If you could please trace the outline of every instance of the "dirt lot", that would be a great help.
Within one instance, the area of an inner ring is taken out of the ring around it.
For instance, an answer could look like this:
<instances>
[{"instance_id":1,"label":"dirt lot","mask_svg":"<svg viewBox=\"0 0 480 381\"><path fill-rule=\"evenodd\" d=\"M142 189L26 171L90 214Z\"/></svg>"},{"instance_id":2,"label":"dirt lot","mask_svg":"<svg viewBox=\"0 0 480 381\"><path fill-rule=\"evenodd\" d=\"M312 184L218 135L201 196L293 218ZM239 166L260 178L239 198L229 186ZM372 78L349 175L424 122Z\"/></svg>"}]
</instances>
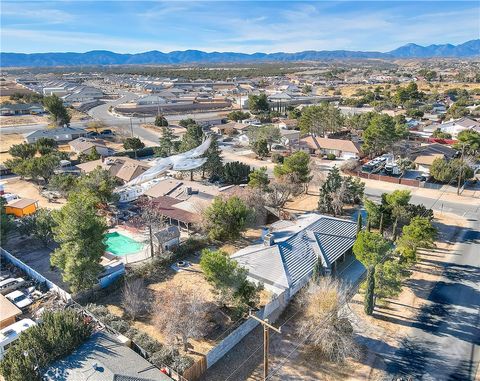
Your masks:
<instances>
[{"instance_id":1,"label":"dirt lot","mask_svg":"<svg viewBox=\"0 0 480 381\"><path fill-rule=\"evenodd\" d=\"M0 139L0 163L2 163L11 158L11 157L8 153L9 148L13 145L23 143L24 139L23 135L21 134L1 134Z\"/></svg>"},{"instance_id":2,"label":"dirt lot","mask_svg":"<svg viewBox=\"0 0 480 381\"><path fill-rule=\"evenodd\" d=\"M37 185L29 181L22 180L17 176L10 176L2 179L5 189L5 193L11 193L16 194L22 198L28 198L32 199L37 200L40 207L45 207L51 209L58 209L62 207L66 201L63 199L56 200L58 201L54 203L48 201L45 197L41 196Z\"/></svg>"},{"instance_id":3,"label":"dirt lot","mask_svg":"<svg viewBox=\"0 0 480 381\"><path fill-rule=\"evenodd\" d=\"M0 127L8 127L20 125L37 124L42 124L49 123L48 117L44 115L21 115L17 116L0 116Z\"/></svg>"}]
</instances>

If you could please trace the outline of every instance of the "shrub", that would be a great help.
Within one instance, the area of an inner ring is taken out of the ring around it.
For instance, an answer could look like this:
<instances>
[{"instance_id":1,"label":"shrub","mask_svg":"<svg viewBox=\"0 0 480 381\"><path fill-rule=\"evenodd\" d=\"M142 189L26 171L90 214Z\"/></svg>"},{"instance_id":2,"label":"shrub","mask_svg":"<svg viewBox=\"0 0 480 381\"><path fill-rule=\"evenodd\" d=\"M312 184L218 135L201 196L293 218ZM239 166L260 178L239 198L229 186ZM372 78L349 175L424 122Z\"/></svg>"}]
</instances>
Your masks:
<instances>
[{"instance_id":1,"label":"shrub","mask_svg":"<svg viewBox=\"0 0 480 381\"><path fill-rule=\"evenodd\" d=\"M282 164L284 161L284 156L278 153L272 153L271 158L272 163L278 164Z\"/></svg>"},{"instance_id":2,"label":"shrub","mask_svg":"<svg viewBox=\"0 0 480 381\"><path fill-rule=\"evenodd\" d=\"M110 327L122 334L124 335L128 332L130 328L130 324L123 320L115 320L110 323Z\"/></svg>"},{"instance_id":3,"label":"shrub","mask_svg":"<svg viewBox=\"0 0 480 381\"><path fill-rule=\"evenodd\" d=\"M326 155L327 160L334 160L336 159L336 155L332 153L330 153Z\"/></svg>"},{"instance_id":4,"label":"shrub","mask_svg":"<svg viewBox=\"0 0 480 381\"><path fill-rule=\"evenodd\" d=\"M132 340L140 347L149 353L153 353L158 351L162 349L162 344L157 341L149 336L149 335L143 332L138 332L137 334L132 337Z\"/></svg>"}]
</instances>

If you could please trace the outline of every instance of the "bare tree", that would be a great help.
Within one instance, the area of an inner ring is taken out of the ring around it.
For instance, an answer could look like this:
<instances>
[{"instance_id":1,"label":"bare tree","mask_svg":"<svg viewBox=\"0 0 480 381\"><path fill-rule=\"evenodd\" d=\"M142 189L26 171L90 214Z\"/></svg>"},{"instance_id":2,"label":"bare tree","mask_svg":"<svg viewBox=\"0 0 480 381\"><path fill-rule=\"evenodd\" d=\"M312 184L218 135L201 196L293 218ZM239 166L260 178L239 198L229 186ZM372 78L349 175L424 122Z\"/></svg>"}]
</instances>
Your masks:
<instances>
[{"instance_id":1,"label":"bare tree","mask_svg":"<svg viewBox=\"0 0 480 381\"><path fill-rule=\"evenodd\" d=\"M344 180L341 184L340 188L335 192L331 194L332 199L331 206L332 204L333 213L334 217L342 214L343 210L345 194L347 191L347 185L345 181Z\"/></svg>"},{"instance_id":2,"label":"bare tree","mask_svg":"<svg viewBox=\"0 0 480 381\"><path fill-rule=\"evenodd\" d=\"M153 236L160 228L165 226L165 222L162 215L158 209L155 201L146 198L140 201L136 204L140 207L141 212L139 216L134 223L139 226L143 225L147 227L149 232L149 237L151 257L153 257L155 253L154 247ZM162 246L159 244L159 251L162 251Z\"/></svg>"},{"instance_id":3,"label":"bare tree","mask_svg":"<svg viewBox=\"0 0 480 381\"><path fill-rule=\"evenodd\" d=\"M270 191L267 195L267 204L273 207L278 208L282 208L291 196L299 195L302 191L302 186L295 181L291 181L287 178L281 178L271 182L269 186Z\"/></svg>"},{"instance_id":4,"label":"bare tree","mask_svg":"<svg viewBox=\"0 0 480 381\"><path fill-rule=\"evenodd\" d=\"M345 289L339 281L329 277L322 277L316 282L312 282L299 298L300 307L304 310L304 315L299 324L298 329L298 333L303 336L308 337L307 342L315 350L326 356L329 360L340 363L345 361L349 357L354 357L358 355L358 349L354 341L354 334L352 325L349 319L349 310L347 307L347 294Z\"/></svg>"},{"instance_id":5,"label":"bare tree","mask_svg":"<svg viewBox=\"0 0 480 381\"><path fill-rule=\"evenodd\" d=\"M163 333L170 344L174 346L178 340L181 343L185 352L189 350L188 340L192 338L199 338L203 336L207 322L208 305L198 289L188 288L178 286L176 287L170 287L160 292L157 299L157 305L155 312L154 320L157 326Z\"/></svg>"},{"instance_id":6,"label":"bare tree","mask_svg":"<svg viewBox=\"0 0 480 381\"><path fill-rule=\"evenodd\" d=\"M148 308L148 304L149 296L147 288L146 288L143 280L139 278L134 279L126 280L122 294L122 305L124 309L126 314L132 319L136 319L136 318L145 314Z\"/></svg>"}]
</instances>

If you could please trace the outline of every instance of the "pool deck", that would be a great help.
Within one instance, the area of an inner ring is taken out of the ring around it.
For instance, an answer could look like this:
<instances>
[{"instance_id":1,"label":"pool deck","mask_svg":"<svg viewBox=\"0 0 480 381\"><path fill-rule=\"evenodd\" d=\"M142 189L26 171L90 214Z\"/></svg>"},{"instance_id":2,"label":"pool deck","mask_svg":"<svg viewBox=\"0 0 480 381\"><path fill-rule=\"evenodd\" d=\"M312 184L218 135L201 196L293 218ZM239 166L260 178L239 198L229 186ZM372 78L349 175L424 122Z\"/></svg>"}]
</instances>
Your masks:
<instances>
[{"instance_id":1,"label":"pool deck","mask_svg":"<svg viewBox=\"0 0 480 381\"><path fill-rule=\"evenodd\" d=\"M115 232L123 235L136 241L144 244L144 248L141 250L139 252L125 255L116 255L111 253L110 254L120 261L126 264L143 261L146 259L150 258L150 248L148 235L140 232L136 233L124 228L121 226L116 226L116 227L109 229L107 233L113 233Z\"/></svg>"}]
</instances>

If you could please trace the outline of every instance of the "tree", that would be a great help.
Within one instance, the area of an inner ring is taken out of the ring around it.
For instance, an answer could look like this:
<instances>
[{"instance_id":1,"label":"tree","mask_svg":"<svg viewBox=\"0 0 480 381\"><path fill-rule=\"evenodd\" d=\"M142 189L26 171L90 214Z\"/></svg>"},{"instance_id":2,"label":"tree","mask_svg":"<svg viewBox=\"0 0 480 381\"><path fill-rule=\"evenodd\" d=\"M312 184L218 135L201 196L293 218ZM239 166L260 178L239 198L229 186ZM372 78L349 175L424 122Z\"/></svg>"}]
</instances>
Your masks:
<instances>
[{"instance_id":1,"label":"tree","mask_svg":"<svg viewBox=\"0 0 480 381\"><path fill-rule=\"evenodd\" d=\"M89 338L93 330L93 325L81 314L73 309L65 309L53 311L47 310L42 313L41 323L33 326L24 331L6 353L0 363L0 372L7 381L42 381L42 371L44 370L55 361L67 356Z\"/></svg>"},{"instance_id":2,"label":"tree","mask_svg":"<svg viewBox=\"0 0 480 381\"><path fill-rule=\"evenodd\" d=\"M70 124L70 120L71 118L67 110L63 104L63 101L56 95L51 95L53 96L48 96L43 99L43 104L45 108L50 114L54 124L58 127Z\"/></svg>"},{"instance_id":3,"label":"tree","mask_svg":"<svg viewBox=\"0 0 480 381\"><path fill-rule=\"evenodd\" d=\"M23 143L21 144L16 144L11 146L8 152L12 157L19 158L24 160L27 159L32 158L36 155L37 149L35 145L27 143Z\"/></svg>"},{"instance_id":4,"label":"tree","mask_svg":"<svg viewBox=\"0 0 480 381\"><path fill-rule=\"evenodd\" d=\"M260 191L265 191L268 187L269 181L267 171L267 167L262 167L257 169L250 173L249 178L248 186L252 188L262 190Z\"/></svg>"},{"instance_id":5,"label":"tree","mask_svg":"<svg viewBox=\"0 0 480 381\"><path fill-rule=\"evenodd\" d=\"M338 168L335 165L329 172L326 179L320 188L320 194L318 206L319 211L326 213L330 213L335 216L342 213L344 204L352 204L350 205L360 204L363 197L365 184L358 178L354 178L350 176L346 177L342 177Z\"/></svg>"},{"instance_id":6,"label":"tree","mask_svg":"<svg viewBox=\"0 0 480 381\"><path fill-rule=\"evenodd\" d=\"M308 337L307 342L315 350L319 352L331 361L339 363L343 363L350 357L355 357L358 353L358 349L354 339L354 332L352 324L349 319L349 311L346 305L348 301L348 297L346 289L338 280L328 277L322 277L316 282L311 282L308 288L303 291L299 299L300 308L305 312L300 321L297 329L298 333L301 337Z\"/></svg>"},{"instance_id":7,"label":"tree","mask_svg":"<svg viewBox=\"0 0 480 381\"><path fill-rule=\"evenodd\" d=\"M169 346L173 346L178 339L183 346L183 350L187 353L189 346L189 339L196 338L201 338L204 334L208 319L207 320L208 305L198 289L177 286L162 289L158 294L154 317L153 319L159 329L165 337Z\"/></svg>"},{"instance_id":8,"label":"tree","mask_svg":"<svg viewBox=\"0 0 480 381\"><path fill-rule=\"evenodd\" d=\"M380 264L377 267L375 275L375 296L380 299L392 298L398 296L402 289L402 282L408 272L404 266L395 258L391 258Z\"/></svg>"},{"instance_id":9,"label":"tree","mask_svg":"<svg viewBox=\"0 0 480 381\"><path fill-rule=\"evenodd\" d=\"M471 178L473 175L473 171L469 164L461 159L455 159L447 160L443 158L436 158L433 162L430 168L430 175L436 180L445 183L449 184L455 181L458 181L459 177L461 177L461 181Z\"/></svg>"},{"instance_id":10,"label":"tree","mask_svg":"<svg viewBox=\"0 0 480 381\"><path fill-rule=\"evenodd\" d=\"M154 256L154 247L153 236L159 229L165 225L162 213L159 210L157 205L154 200L146 198L141 200L137 204L140 209L140 214L134 222L138 223L139 227L147 226L149 231L150 252L152 259ZM159 247L159 251L163 248Z\"/></svg>"},{"instance_id":11,"label":"tree","mask_svg":"<svg viewBox=\"0 0 480 381\"><path fill-rule=\"evenodd\" d=\"M134 150L135 156L136 159L137 157L137 151L145 147L145 144L137 137L130 137L125 139L123 143L123 147L127 150Z\"/></svg>"},{"instance_id":12,"label":"tree","mask_svg":"<svg viewBox=\"0 0 480 381\"><path fill-rule=\"evenodd\" d=\"M96 149L96 147L92 147L90 151L87 153L82 153L78 155L78 159L81 163L85 163L85 162L97 160L101 158L101 156Z\"/></svg>"},{"instance_id":13,"label":"tree","mask_svg":"<svg viewBox=\"0 0 480 381\"><path fill-rule=\"evenodd\" d=\"M399 140L404 135L404 131L398 127L395 121L391 116L384 114L377 114L372 117L368 126L365 130L363 136L364 142L362 146L362 151L373 156L378 155L390 150L395 142Z\"/></svg>"},{"instance_id":14,"label":"tree","mask_svg":"<svg viewBox=\"0 0 480 381\"><path fill-rule=\"evenodd\" d=\"M95 200L95 203L100 203L105 204L116 201L118 198L118 194L114 193L114 190L117 185L117 181L108 171L101 168L102 167L98 167L94 170L79 177L78 180L77 185L73 193L85 193L89 194L91 198Z\"/></svg>"},{"instance_id":15,"label":"tree","mask_svg":"<svg viewBox=\"0 0 480 381\"><path fill-rule=\"evenodd\" d=\"M58 267L62 272L63 280L69 284L71 291L76 292L89 289L98 283L98 276L104 268L99 264L105 251L104 235L107 229L104 219L96 215L95 203L96 199L86 192L71 195L67 203L59 210L53 212L53 218L56 225L53 229L55 241L60 245L50 257L52 265Z\"/></svg>"},{"instance_id":16,"label":"tree","mask_svg":"<svg viewBox=\"0 0 480 381\"><path fill-rule=\"evenodd\" d=\"M252 212L238 196L233 196L225 200L220 197L216 197L212 203L204 212L205 228L208 234L209 238L216 240L232 240L238 238L241 232L245 230L249 221L252 216Z\"/></svg>"},{"instance_id":17,"label":"tree","mask_svg":"<svg viewBox=\"0 0 480 381\"><path fill-rule=\"evenodd\" d=\"M367 269L367 291L365 295L364 305L366 314L372 315L375 304L375 297L374 293L375 285L375 271L378 264L382 262L390 248L389 244L380 234L371 232L367 231L362 231L358 234L353 247L353 251L356 257Z\"/></svg>"},{"instance_id":18,"label":"tree","mask_svg":"<svg viewBox=\"0 0 480 381\"><path fill-rule=\"evenodd\" d=\"M457 138L459 142L454 147L461 152L463 148L465 154L474 155L478 155L480 152L480 133L474 130L464 130L459 133Z\"/></svg>"},{"instance_id":19,"label":"tree","mask_svg":"<svg viewBox=\"0 0 480 381\"><path fill-rule=\"evenodd\" d=\"M179 126L186 128L191 125L195 125L197 124L195 120L191 118L186 118L188 119L183 119L179 121Z\"/></svg>"},{"instance_id":20,"label":"tree","mask_svg":"<svg viewBox=\"0 0 480 381\"><path fill-rule=\"evenodd\" d=\"M48 187L49 190L58 192L64 197L68 196L69 193L76 187L77 183L77 176L69 173L60 173L52 176L49 182Z\"/></svg>"},{"instance_id":21,"label":"tree","mask_svg":"<svg viewBox=\"0 0 480 381\"><path fill-rule=\"evenodd\" d=\"M279 128L273 125L265 125L257 127L254 128L250 128L247 133L250 143L252 146L256 143L263 140L267 142L268 146L268 150L270 151L273 144L281 141L281 134Z\"/></svg>"},{"instance_id":22,"label":"tree","mask_svg":"<svg viewBox=\"0 0 480 381\"><path fill-rule=\"evenodd\" d=\"M204 156L207 160L203 166L204 175L206 171L211 181L218 181L222 177L223 173L223 161L221 155L221 151L219 148L218 142L216 137L212 135L210 145L206 152L205 152Z\"/></svg>"},{"instance_id":23,"label":"tree","mask_svg":"<svg viewBox=\"0 0 480 381\"><path fill-rule=\"evenodd\" d=\"M310 155L303 151L298 151L293 154L285 158L283 164L279 164L274 167L274 174L276 178L281 177L287 175L294 175L297 182L304 185L304 189L311 179L310 172Z\"/></svg>"},{"instance_id":24,"label":"tree","mask_svg":"<svg viewBox=\"0 0 480 381\"><path fill-rule=\"evenodd\" d=\"M250 166L246 164L237 161L233 162L225 163L223 170L223 181L228 184L232 184L237 185L246 183L248 181L248 177L250 173Z\"/></svg>"},{"instance_id":25,"label":"tree","mask_svg":"<svg viewBox=\"0 0 480 381\"><path fill-rule=\"evenodd\" d=\"M249 95L248 98L248 107L250 111L254 114L256 114L264 112L268 112L270 108L267 97L265 93L262 93L258 95Z\"/></svg>"},{"instance_id":26,"label":"tree","mask_svg":"<svg viewBox=\"0 0 480 381\"><path fill-rule=\"evenodd\" d=\"M145 285L143 279L139 278L135 278L133 279L127 279L125 282L122 294L122 305L127 315L133 320L140 316L144 315L147 311L148 305L148 300L151 298Z\"/></svg>"},{"instance_id":27,"label":"tree","mask_svg":"<svg viewBox=\"0 0 480 381\"><path fill-rule=\"evenodd\" d=\"M251 115L247 112L244 112L239 110L235 110L235 111L230 112L227 116L228 119L236 122L244 120L249 118L250 116Z\"/></svg>"},{"instance_id":28,"label":"tree","mask_svg":"<svg viewBox=\"0 0 480 381\"><path fill-rule=\"evenodd\" d=\"M432 224L429 218L423 217L413 217L409 225L404 226L402 230L402 235L397 240L397 252L400 253L402 260L410 263L416 261L416 255L419 248L431 248L435 246L434 241L437 235L437 229Z\"/></svg>"},{"instance_id":29,"label":"tree","mask_svg":"<svg viewBox=\"0 0 480 381\"><path fill-rule=\"evenodd\" d=\"M451 139L452 137L452 135L448 133L444 132L439 128L437 128L432 134L431 136L434 138L447 139Z\"/></svg>"},{"instance_id":30,"label":"tree","mask_svg":"<svg viewBox=\"0 0 480 381\"><path fill-rule=\"evenodd\" d=\"M168 127L169 124L167 119L162 115L157 115L155 118L154 125L158 127Z\"/></svg>"},{"instance_id":31,"label":"tree","mask_svg":"<svg viewBox=\"0 0 480 381\"><path fill-rule=\"evenodd\" d=\"M339 109L335 105L325 102L319 105L309 106L302 109L302 113L298 125L300 129L303 133L308 133L321 136L325 136L329 133L332 133L340 130L344 124L344 118Z\"/></svg>"},{"instance_id":32,"label":"tree","mask_svg":"<svg viewBox=\"0 0 480 381\"><path fill-rule=\"evenodd\" d=\"M32 164L30 175L34 178L40 177L44 179L45 183L48 183L49 179L55 174L55 169L57 169L60 164L60 159L55 153L51 153L40 157L31 158Z\"/></svg>"},{"instance_id":33,"label":"tree","mask_svg":"<svg viewBox=\"0 0 480 381\"><path fill-rule=\"evenodd\" d=\"M357 236L363 230L363 226L362 215L361 211L358 212L357 221Z\"/></svg>"},{"instance_id":34,"label":"tree","mask_svg":"<svg viewBox=\"0 0 480 381\"><path fill-rule=\"evenodd\" d=\"M187 131L183 136L182 140L180 144L180 151L185 152L197 147L202 143L204 135L202 127L195 123L186 125Z\"/></svg>"},{"instance_id":35,"label":"tree","mask_svg":"<svg viewBox=\"0 0 480 381\"><path fill-rule=\"evenodd\" d=\"M269 150L267 140L263 139L262 140L256 141L252 143L251 142L251 147L254 153L258 156L263 159L264 157L268 156L269 152Z\"/></svg>"},{"instance_id":36,"label":"tree","mask_svg":"<svg viewBox=\"0 0 480 381\"><path fill-rule=\"evenodd\" d=\"M240 314L250 307L254 307L259 301L258 293L262 288L262 286L258 286L247 280L248 270L240 266L224 252L204 249L201 256L200 265L206 279L211 285L220 302L226 305L233 305L237 310L238 314Z\"/></svg>"},{"instance_id":37,"label":"tree","mask_svg":"<svg viewBox=\"0 0 480 381\"><path fill-rule=\"evenodd\" d=\"M290 179L295 176L289 175L285 175L272 181L269 185L266 199L267 205L276 208L282 208L291 196L295 196L299 195L302 191L302 187L300 183L295 179Z\"/></svg>"},{"instance_id":38,"label":"tree","mask_svg":"<svg viewBox=\"0 0 480 381\"><path fill-rule=\"evenodd\" d=\"M48 246L53 240L53 229L55 225L51 210L44 208L39 208L34 214L27 216L22 219L20 223L19 230L24 234L33 236L37 240L41 242L44 246Z\"/></svg>"},{"instance_id":39,"label":"tree","mask_svg":"<svg viewBox=\"0 0 480 381\"><path fill-rule=\"evenodd\" d=\"M54 140L55 139L42 137L38 139L35 143L36 148L38 152L42 155L46 155L50 153L58 152L58 145L56 141Z\"/></svg>"},{"instance_id":40,"label":"tree","mask_svg":"<svg viewBox=\"0 0 480 381\"><path fill-rule=\"evenodd\" d=\"M13 226L10 220L8 214L7 216L5 206L7 202L4 197L0 197L0 244L4 244L7 240L7 235Z\"/></svg>"},{"instance_id":41,"label":"tree","mask_svg":"<svg viewBox=\"0 0 480 381\"><path fill-rule=\"evenodd\" d=\"M157 152L156 151L157 156L163 157L167 157L173 154L174 152L174 145L173 141L175 140L175 136L173 132L170 128L166 127L162 127L162 135L159 139L159 144L160 146Z\"/></svg>"}]
</instances>

